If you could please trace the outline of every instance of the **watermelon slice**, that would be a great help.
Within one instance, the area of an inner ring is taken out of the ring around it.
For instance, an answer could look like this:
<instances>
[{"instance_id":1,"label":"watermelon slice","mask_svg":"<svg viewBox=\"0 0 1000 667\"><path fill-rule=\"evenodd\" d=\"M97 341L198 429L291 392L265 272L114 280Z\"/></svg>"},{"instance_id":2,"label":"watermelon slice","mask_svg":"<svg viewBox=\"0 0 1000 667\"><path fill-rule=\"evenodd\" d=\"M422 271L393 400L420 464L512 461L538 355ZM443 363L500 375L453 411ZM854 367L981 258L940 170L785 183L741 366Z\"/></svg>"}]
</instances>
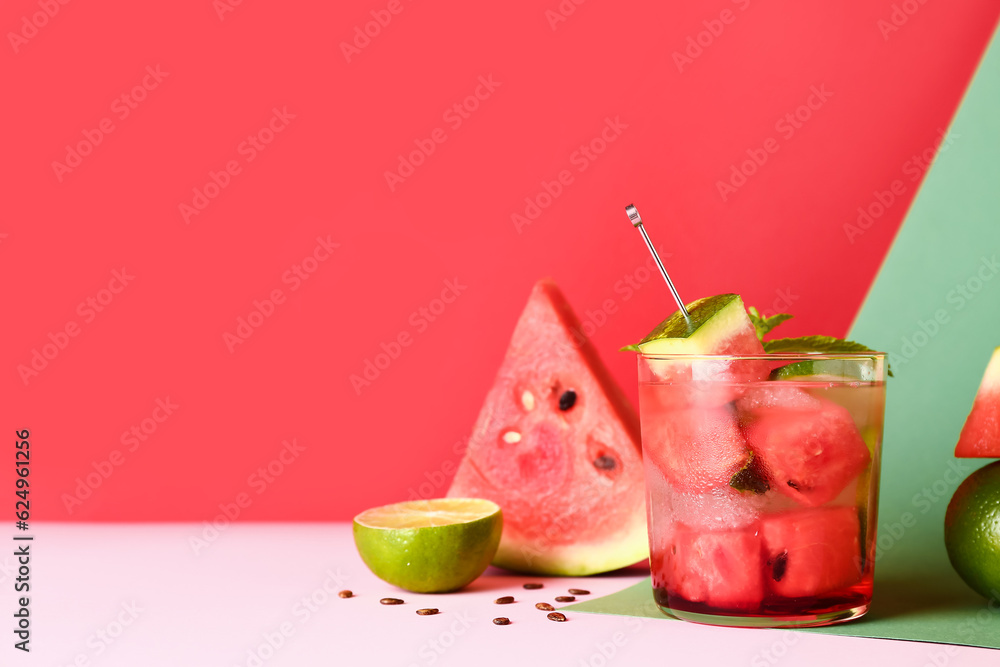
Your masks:
<instances>
[{"instance_id":1,"label":"watermelon slice","mask_svg":"<svg viewBox=\"0 0 1000 667\"><path fill-rule=\"evenodd\" d=\"M817 398L818 406L811 409L778 405L763 407L741 415L748 443L768 471L772 488L794 499L801 505L812 507L821 505L837 497L843 489L865 469L870 460L870 453L849 412L835 403Z\"/></svg>"},{"instance_id":2,"label":"watermelon slice","mask_svg":"<svg viewBox=\"0 0 1000 667\"><path fill-rule=\"evenodd\" d=\"M744 529L726 531L708 532L678 523L674 528L671 545L664 549L656 549L651 564L653 588L664 589L691 602L696 602L723 609L755 609L762 603L765 590L759 528L756 524Z\"/></svg>"},{"instance_id":3,"label":"watermelon slice","mask_svg":"<svg viewBox=\"0 0 1000 667\"><path fill-rule=\"evenodd\" d=\"M738 427L734 411L728 406L688 407L672 410L656 410L647 404L656 399L659 388L654 385L640 386L640 412L646 456L659 469L673 488L685 491L707 491L713 488L728 485L732 477L747 464L750 452Z\"/></svg>"},{"instance_id":4,"label":"watermelon slice","mask_svg":"<svg viewBox=\"0 0 1000 667\"><path fill-rule=\"evenodd\" d=\"M1000 458L1000 347L994 350L986 369L971 411L963 427L955 451L955 456L960 458L973 457Z\"/></svg>"},{"instance_id":5,"label":"watermelon slice","mask_svg":"<svg viewBox=\"0 0 1000 667\"><path fill-rule=\"evenodd\" d=\"M768 588L776 594L785 597L819 596L857 583L862 577L859 521L855 507L828 507L793 511L766 517L761 522L761 532L766 558L765 569Z\"/></svg>"},{"instance_id":6,"label":"watermelon slice","mask_svg":"<svg viewBox=\"0 0 1000 667\"><path fill-rule=\"evenodd\" d=\"M493 564L510 569L537 574L582 575L603 572L629 565L648 557L643 476L638 420L633 409L600 360L592 344L580 334L580 324L562 294L551 280L537 282L515 329L507 353L478 418L466 452L447 495L486 498L502 506L505 526Z\"/></svg>"},{"instance_id":7,"label":"watermelon slice","mask_svg":"<svg viewBox=\"0 0 1000 667\"><path fill-rule=\"evenodd\" d=\"M648 355L756 355L765 356L765 352L739 295L723 294L697 300L687 306L690 316L687 320L679 309L652 330L640 343L622 348ZM720 381L744 382L766 379L770 369L767 360L742 362L718 361L701 361L695 364L681 360L650 361L651 368L660 379L667 382L688 381L692 380L716 383ZM724 397L723 403L730 399Z\"/></svg>"}]
</instances>

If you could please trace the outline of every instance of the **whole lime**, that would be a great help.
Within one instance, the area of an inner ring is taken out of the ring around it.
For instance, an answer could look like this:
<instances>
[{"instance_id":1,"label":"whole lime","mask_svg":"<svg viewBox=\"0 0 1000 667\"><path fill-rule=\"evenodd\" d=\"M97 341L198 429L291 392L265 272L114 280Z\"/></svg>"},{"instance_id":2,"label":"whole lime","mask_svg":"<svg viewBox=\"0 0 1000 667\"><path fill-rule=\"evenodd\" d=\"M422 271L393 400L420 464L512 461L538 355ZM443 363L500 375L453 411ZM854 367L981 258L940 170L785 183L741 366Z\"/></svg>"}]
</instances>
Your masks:
<instances>
[{"instance_id":1,"label":"whole lime","mask_svg":"<svg viewBox=\"0 0 1000 667\"><path fill-rule=\"evenodd\" d=\"M1000 461L996 461L974 472L962 482L954 494L948 506L945 518L945 543L950 560L955 570L970 587L987 598L1000 596Z\"/></svg>"},{"instance_id":2,"label":"whole lime","mask_svg":"<svg viewBox=\"0 0 1000 667\"><path fill-rule=\"evenodd\" d=\"M499 545L503 524L501 508L490 500L470 498L444 498L438 499L408 501L369 509L354 518L354 537L357 548L364 562L376 576L403 589L423 593L449 592L462 588L482 574L491 562Z\"/></svg>"}]
</instances>

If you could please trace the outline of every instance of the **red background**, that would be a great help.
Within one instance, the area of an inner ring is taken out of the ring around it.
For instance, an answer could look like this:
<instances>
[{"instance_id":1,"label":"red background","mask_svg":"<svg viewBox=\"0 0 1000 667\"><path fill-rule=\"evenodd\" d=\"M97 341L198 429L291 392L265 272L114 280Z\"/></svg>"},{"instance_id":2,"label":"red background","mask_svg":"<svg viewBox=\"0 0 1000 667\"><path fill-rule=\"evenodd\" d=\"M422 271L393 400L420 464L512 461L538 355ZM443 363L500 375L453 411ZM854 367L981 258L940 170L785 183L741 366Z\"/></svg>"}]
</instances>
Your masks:
<instances>
[{"instance_id":1,"label":"red background","mask_svg":"<svg viewBox=\"0 0 1000 667\"><path fill-rule=\"evenodd\" d=\"M643 271L648 255L622 210L634 200L686 299L734 290L767 312L786 293L796 317L782 332L845 334L917 188L903 165L946 128L997 21L1000 6L988 1L903 3L916 10L897 30L882 34L897 2L807 3L715 0L684 3L584 3L552 27L557 0L492 4L401 0L402 10L348 61L340 47L389 2L239 4L221 15L209 0L165 5L124 2L68 3L25 40L10 40L41 7L37 1L4 3L1 89L7 91L0 257L4 304L3 425L32 430L32 518L54 520L188 520L214 517L222 504L248 498L242 519L345 519L366 507L422 494L442 495L531 286L538 277L554 276L584 320L596 323L595 343L631 398L636 396L633 358L614 350L642 335L673 308L665 288ZM223 336L277 288L286 299L231 353ZM716 185L770 137L778 149L724 202ZM844 228L898 178L906 188L864 234L850 240ZM107 117L115 128L60 181L52 166ZM232 159L240 169L188 224L179 210ZM340 245L297 290L281 277L315 249L318 236ZM384 175L439 128L446 139L392 190ZM519 233L512 219L565 169L573 180ZM403 332L412 340L369 386L353 387L351 379ZM166 397L179 406L132 452L120 440ZM270 122L275 107L295 116L251 162L238 147ZM812 85L832 93L789 138L774 125L808 101ZM122 266L134 279L88 322L78 304L97 297ZM117 99L142 83L148 65L167 74L124 119ZM475 93L481 76L499 84L456 128L445 111ZM599 136L608 117L628 126L581 170L580 147ZM306 448L269 481L253 474L279 456L285 438ZM450 279L465 287L425 329L417 323ZM21 377L51 336L65 344L37 373ZM701 51L680 69L674 57L703 31ZM79 325L78 336L59 337L69 321ZM623 281L630 274L640 288L630 294Z\"/></svg>"}]
</instances>

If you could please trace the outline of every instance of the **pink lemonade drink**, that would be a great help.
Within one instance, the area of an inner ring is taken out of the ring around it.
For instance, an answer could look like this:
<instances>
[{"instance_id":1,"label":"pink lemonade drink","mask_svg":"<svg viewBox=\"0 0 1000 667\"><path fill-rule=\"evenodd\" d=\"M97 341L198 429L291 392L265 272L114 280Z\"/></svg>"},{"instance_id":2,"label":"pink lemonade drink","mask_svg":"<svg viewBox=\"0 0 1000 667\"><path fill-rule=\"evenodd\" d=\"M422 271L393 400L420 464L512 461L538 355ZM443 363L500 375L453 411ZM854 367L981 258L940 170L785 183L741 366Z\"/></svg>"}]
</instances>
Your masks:
<instances>
[{"instance_id":1,"label":"pink lemonade drink","mask_svg":"<svg viewBox=\"0 0 1000 667\"><path fill-rule=\"evenodd\" d=\"M638 355L640 414L646 483L651 574L656 604L669 616L703 623L760 627L805 627L846 621L866 614L872 598L880 452L883 427L885 355L881 353L823 354L742 355Z\"/></svg>"}]
</instances>

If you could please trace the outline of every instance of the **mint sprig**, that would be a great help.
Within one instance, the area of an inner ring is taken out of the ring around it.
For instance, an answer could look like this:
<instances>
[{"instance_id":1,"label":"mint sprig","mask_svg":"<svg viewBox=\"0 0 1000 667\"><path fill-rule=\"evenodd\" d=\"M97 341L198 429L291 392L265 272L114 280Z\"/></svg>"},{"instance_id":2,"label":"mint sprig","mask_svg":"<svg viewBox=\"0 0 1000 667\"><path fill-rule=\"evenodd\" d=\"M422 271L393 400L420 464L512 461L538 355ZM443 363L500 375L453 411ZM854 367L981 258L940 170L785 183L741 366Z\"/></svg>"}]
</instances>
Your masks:
<instances>
[{"instance_id":1,"label":"mint sprig","mask_svg":"<svg viewBox=\"0 0 1000 667\"><path fill-rule=\"evenodd\" d=\"M785 321L792 318L793 315L786 313L780 313L764 318L755 307L751 306L747 308L749 318L753 324L759 341L763 341L763 337L776 327Z\"/></svg>"},{"instance_id":2,"label":"mint sprig","mask_svg":"<svg viewBox=\"0 0 1000 667\"><path fill-rule=\"evenodd\" d=\"M829 353L854 353L877 352L871 348L856 342L829 336L818 335L795 338L787 338L777 339L761 342L766 353L801 353L806 352ZM887 366L888 376L893 377L891 366Z\"/></svg>"}]
</instances>

